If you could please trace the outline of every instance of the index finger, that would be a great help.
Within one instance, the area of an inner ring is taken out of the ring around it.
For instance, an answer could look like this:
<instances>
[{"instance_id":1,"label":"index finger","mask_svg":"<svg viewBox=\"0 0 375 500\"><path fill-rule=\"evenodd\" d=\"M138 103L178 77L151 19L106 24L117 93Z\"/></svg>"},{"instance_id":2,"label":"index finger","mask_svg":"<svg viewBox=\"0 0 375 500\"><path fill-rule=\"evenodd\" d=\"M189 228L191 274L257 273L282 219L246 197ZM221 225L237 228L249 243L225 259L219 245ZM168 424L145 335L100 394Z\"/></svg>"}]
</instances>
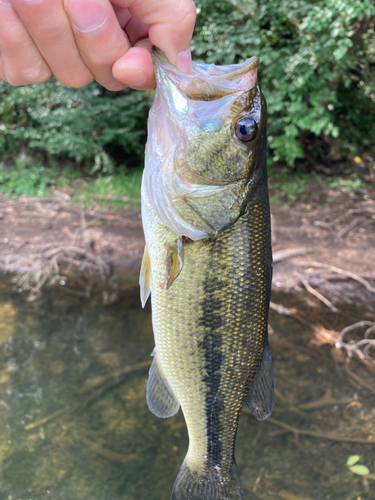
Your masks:
<instances>
[{"instance_id":1,"label":"index finger","mask_svg":"<svg viewBox=\"0 0 375 500\"><path fill-rule=\"evenodd\" d=\"M191 73L191 61L190 46L196 18L196 8L193 0L148 0L144 1L136 0L111 0L112 3L124 8L127 8L133 16L143 23L149 25L149 38L152 44L163 50L166 55L172 64L176 65L180 70L186 73Z\"/></svg>"}]
</instances>

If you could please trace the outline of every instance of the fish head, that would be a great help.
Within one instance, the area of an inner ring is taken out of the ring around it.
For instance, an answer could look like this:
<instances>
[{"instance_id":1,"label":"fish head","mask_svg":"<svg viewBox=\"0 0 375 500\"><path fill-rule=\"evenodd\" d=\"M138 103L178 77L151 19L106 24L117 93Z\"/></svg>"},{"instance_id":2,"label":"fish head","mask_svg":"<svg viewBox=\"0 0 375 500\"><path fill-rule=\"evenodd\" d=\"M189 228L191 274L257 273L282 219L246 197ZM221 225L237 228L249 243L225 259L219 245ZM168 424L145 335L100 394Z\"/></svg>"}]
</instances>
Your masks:
<instances>
[{"instance_id":1,"label":"fish head","mask_svg":"<svg viewBox=\"0 0 375 500\"><path fill-rule=\"evenodd\" d=\"M195 240L215 236L238 219L246 206L251 186L255 181L258 171L264 172L266 109L265 101L257 83L258 58L253 57L241 64L222 66L194 63L191 76L184 74L171 64L160 50L156 49L153 54L157 83L155 99L149 115L149 136L146 148L146 164L142 191L150 200L161 220L179 236L183 235Z\"/></svg>"}]
</instances>

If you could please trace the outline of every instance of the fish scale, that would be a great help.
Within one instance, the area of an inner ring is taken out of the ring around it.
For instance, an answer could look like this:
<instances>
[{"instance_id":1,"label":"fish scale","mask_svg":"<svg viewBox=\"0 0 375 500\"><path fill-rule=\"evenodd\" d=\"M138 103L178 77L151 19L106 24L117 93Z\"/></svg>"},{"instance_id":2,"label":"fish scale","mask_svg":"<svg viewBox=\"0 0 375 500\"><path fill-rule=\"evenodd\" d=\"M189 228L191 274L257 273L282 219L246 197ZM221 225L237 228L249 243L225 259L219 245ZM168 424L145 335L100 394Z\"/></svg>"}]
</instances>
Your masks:
<instances>
[{"instance_id":1,"label":"fish scale","mask_svg":"<svg viewBox=\"0 0 375 500\"><path fill-rule=\"evenodd\" d=\"M264 108L263 117L260 113L261 104L257 107L259 126L258 137L253 147L241 144L228 133L228 123L217 130L218 137L211 132L201 137L202 155L208 150L210 161L217 162L212 167L213 183L225 181L227 167L236 161L236 177L241 173L239 161L243 162L241 181L246 198L240 200L241 210L233 221L233 213L213 237L189 239L164 223L163 214L159 212L163 199L154 204L151 190L158 189L156 177L150 185L145 171L142 188L142 216L146 242L146 248L140 281L143 303L151 290L153 328L156 347L147 390L147 398L150 409L158 416L167 417L173 415L181 406L189 432L189 448L172 492L172 500L242 500L242 492L234 457L235 438L241 409L246 403L260 421L271 413L273 402L273 374L267 336L268 312L271 284L272 263L269 208L265 164L265 103L259 99L260 93L252 88L248 100L241 94L233 102L228 112L230 120L235 120L247 109L255 109L252 99L258 98ZM191 209L183 211L184 202L189 206L189 197L185 189L183 198L169 197L168 220L175 209L181 218L190 217ZM191 146L182 151L194 151L194 163L188 155L184 160L189 164L189 176L203 169L209 181L210 167L203 159L197 166L197 149ZM194 198L194 224L201 217L199 209L204 210L212 195L216 204L221 193L203 196L201 203ZM173 116L173 102L168 102L169 116ZM170 80L166 86L168 92L174 92ZM216 137L220 147L213 155ZM178 154L177 169L181 164L181 149ZM232 140L229 148L222 147L225 141ZM162 85L164 76L158 76L158 84ZM221 213L215 218L215 223L220 224ZM173 186L168 179L166 190ZM198 129L194 123L192 136ZM245 148L250 147L250 153L246 153ZM195 103L194 112L196 118L197 108ZM151 123L155 116L150 113ZM182 102L179 94L178 105Z\"/></svg>"}]
</instances>

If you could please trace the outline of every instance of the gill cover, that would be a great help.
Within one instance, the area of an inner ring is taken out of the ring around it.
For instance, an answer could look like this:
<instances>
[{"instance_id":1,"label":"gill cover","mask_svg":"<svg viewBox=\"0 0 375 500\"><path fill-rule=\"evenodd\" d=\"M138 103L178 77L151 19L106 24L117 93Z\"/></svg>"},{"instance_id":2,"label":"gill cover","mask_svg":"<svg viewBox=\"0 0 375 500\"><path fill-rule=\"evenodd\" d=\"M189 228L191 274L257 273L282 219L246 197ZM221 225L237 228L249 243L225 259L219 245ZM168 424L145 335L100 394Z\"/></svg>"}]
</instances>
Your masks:
<instances>
[{"instance_id":1,"label":"gill cover","mask_svg":"<svg viewBox=\"0 0 375 500\"><path fill-rule=\"evenodd\" d=\"M160 49L154 49L153 57L157 81L155 99L149 115L145 168L142 186L142 199L148 198L162 222L179 236L185 236L193 240L216 236L218 232L236 221L240 216L246 203L251 185L251 174L256 166L258 142L262 139L253 134L250 141L241 139L237 122L246 118L253 121L258 130L262 128L264 101L257 84L258 59L254 56L242 64L223 66L193 63L192 75L185 75L170 63Z\"/></svg>"}]
</instances>

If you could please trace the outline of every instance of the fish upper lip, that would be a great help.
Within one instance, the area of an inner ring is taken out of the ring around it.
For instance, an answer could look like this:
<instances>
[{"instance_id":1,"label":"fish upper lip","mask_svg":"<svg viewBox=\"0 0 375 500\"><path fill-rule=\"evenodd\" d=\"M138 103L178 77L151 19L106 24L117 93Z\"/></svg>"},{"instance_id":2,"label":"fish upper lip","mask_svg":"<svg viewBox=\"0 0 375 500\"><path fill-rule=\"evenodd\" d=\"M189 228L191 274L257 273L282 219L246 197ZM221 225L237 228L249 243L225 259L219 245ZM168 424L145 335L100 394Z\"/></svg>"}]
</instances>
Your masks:
<instances>
[{"instance_id":1,"label":"fish upper lip","mask_svg":"<svg viewBox=\"0 0 375 500\"><path fill-rule=\"evenodd\" d=\"M196 82L200 82L210 89L206 93L206 100L214 100L224 95L247 91L257 86L257 78L256 74L259 63L259 58L254 56L241 63L223 66L218 66L211 64L197 63L193 61L192 74L188 76L182 72L169 61L162 50L154 46L152 53L159 84L166 78L172 81L180 91L184 92L190 99L202 100L199 96L194 97L194 91L189 95L189 89L193 89L197 87Z\"/></svg>"},{"instance_id":2,"label":"fish upper lip","mask_svg":"<svg viewBox=\"0 0 375 500\"><path fill-rule=\"evenodd\" d=\"M186 76L194 77L195 76L200 76L206 78L217 78L227 80L242 76L252 69L257 69L259 66L259 57L253 56L242 63L227 65L219 65L199 63L193 62L193 70L192 75L186 75L170 62L163 51L157 47L153 45L152 53L158 62L160 61L163 65L169 66L169 69L176 73ZM207 67L207 73L204 73L202 67Z\"/></svg>"}]
</instances>

